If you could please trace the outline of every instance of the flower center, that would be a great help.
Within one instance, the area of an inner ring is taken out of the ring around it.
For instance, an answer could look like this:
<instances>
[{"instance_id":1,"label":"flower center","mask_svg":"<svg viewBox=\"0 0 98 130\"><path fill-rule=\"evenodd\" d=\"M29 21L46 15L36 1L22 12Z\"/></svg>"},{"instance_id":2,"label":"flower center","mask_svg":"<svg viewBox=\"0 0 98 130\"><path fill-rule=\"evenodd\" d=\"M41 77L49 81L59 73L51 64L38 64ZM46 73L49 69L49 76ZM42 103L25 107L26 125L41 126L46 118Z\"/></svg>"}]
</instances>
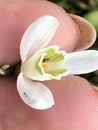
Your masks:
<instances>
[{"instance_id":1,"label":"flower center","mask_svg":"<svg viewBox=\"0 0 98 130\"><path fill-rule=\"evenodd\" d=\"M46 62L42 62L42 67L45 69L49 68L48 67L48 63Z\"/></svg>"}]
</instances>

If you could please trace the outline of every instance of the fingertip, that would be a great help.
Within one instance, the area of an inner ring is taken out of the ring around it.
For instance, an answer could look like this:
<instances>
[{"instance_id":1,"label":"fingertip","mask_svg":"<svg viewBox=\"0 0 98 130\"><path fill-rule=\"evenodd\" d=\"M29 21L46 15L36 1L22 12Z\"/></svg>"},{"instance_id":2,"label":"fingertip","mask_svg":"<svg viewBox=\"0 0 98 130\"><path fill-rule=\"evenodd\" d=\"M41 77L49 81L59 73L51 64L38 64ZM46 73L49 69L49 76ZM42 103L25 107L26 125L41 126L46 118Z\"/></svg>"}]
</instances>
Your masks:
<instances>
[{"instance_id":1,"label":"fingertip","mask_svg":"<svg viewBox=\"0 0 98 130\"><path fill-rule=\"evenodd\" d=\"M60 129L80 129L80 128L84 130L85 129L97 130L97 126L98 114L97 108L98 110L98 94L85 79L75 76L68 76L59 81L55 81L47 82L46 85L47 83L49 87L53 93L55 101L55 105L51 108L45 111L41 112L41 114L42 118L44 114L46 115L44 118L46 122L46 124L49 124L49 128L51 128L51 129L56 127ZM53 120L48 120L48 119L50 115ZM86 125L85 123L86 121ZM54 127L51 127L52 126Z\"/></svg>"},{"instance_id":2,"label":"fingertip","mask_svg":"<svg viewBox=\"0 0 98 130\"><path fill-rule=\"evenodd\" d=\"M79 28L81 35L79 42L77 45L77 48L76 46L75 51L80 50L86 49L92 46L94 43L96 39L96 31L93 25L84 18L81 17L73 14L69 14L70 17L75 21Z\"/></svg>"}]
</instances>

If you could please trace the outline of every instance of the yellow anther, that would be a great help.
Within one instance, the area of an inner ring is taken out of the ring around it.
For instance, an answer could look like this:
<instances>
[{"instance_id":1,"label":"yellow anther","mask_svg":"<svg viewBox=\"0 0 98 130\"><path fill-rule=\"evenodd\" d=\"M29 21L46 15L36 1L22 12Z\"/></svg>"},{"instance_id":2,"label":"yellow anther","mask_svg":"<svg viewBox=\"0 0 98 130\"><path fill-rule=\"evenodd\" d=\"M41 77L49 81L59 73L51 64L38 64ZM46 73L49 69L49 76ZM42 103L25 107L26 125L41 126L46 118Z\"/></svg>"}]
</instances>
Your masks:
<instances>
[{"instance_id":1,"label":"yellow anther","mask_svg":"<svg viewBox=\"0 0 98 130\"><path fill-rule=\"evenodd\" d=\"M46 69L48 68L48 63L47 62L43 62L42 65L43 68Z\"/></svg>"}]
</instances>

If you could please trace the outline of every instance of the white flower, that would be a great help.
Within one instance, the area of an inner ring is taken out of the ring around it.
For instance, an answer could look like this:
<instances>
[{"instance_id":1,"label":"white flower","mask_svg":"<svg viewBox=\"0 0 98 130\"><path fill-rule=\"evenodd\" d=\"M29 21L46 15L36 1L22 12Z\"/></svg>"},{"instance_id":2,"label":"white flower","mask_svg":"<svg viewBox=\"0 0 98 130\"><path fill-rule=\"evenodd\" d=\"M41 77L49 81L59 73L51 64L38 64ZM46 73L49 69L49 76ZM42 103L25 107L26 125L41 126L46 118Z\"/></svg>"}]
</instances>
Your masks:
<instances>
[{"instance_id":1,"label":"white flower","mask_svg":"<svg viewBox=\"0 0 98 130\"><path fill-rule=\"evenodd\" d=\"M97 69L98 69L98 52L93 50L84 51L69 53L68 54L64 51L59 51L59 46L55 45L54 46L46 47L49 43L55 33L56 30L59 24L57 19L55 17L51 16L43 16L36 21L32 24L30 26L26 31L22 39L20 47L20 53L22 62L21 65L21 72L18 77L17 82L17 88L20 96L25 103L29 106L33 108L40 109L45 109L50 108L53 104L54 106L54 100L51 92L48 87L37 81L42 81L55 79L57 80L62 79L60 78L69 74L81 74L91 72Z\"/></svg>"}]
</instances>

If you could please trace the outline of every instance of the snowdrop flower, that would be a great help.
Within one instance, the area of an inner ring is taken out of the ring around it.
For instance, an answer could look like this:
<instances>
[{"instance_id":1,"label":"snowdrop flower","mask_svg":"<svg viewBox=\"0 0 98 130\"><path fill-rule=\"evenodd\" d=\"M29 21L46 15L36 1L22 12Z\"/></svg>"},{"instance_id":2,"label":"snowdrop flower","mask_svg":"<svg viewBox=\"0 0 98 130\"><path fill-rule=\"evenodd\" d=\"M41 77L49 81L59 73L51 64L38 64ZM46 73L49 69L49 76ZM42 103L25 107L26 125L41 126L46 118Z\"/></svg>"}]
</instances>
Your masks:
<instances>
[{"instance_id":1,"label":"snowdrop flower","mask_svg":"<svg viewBox=\"0 0 98 130\"><path fill-rule=\"evenodd\" d=\"M68 53L68 54L64 51L60 50L59 46L55 45L47 47L47 46L55 33L57 28L59 24L58 20L55 17L51 16L43 16L37 20L32 24L29 27L24 34L21 42L20 49L20 54L22 62L21 65L21 71L18 77L17 82L17 88L20 96L25 103L29 106L33 108L40 109L45 109L49 108L54 105L54 100L51 92L48 87L43 84L42 81L51 80L56 79L54 80L59 80L64 76L68 75L69 74L82 74L94 71L94 70L98 69L98 51L93 50L83 51Z\"/></svg>"}]
</instances>

